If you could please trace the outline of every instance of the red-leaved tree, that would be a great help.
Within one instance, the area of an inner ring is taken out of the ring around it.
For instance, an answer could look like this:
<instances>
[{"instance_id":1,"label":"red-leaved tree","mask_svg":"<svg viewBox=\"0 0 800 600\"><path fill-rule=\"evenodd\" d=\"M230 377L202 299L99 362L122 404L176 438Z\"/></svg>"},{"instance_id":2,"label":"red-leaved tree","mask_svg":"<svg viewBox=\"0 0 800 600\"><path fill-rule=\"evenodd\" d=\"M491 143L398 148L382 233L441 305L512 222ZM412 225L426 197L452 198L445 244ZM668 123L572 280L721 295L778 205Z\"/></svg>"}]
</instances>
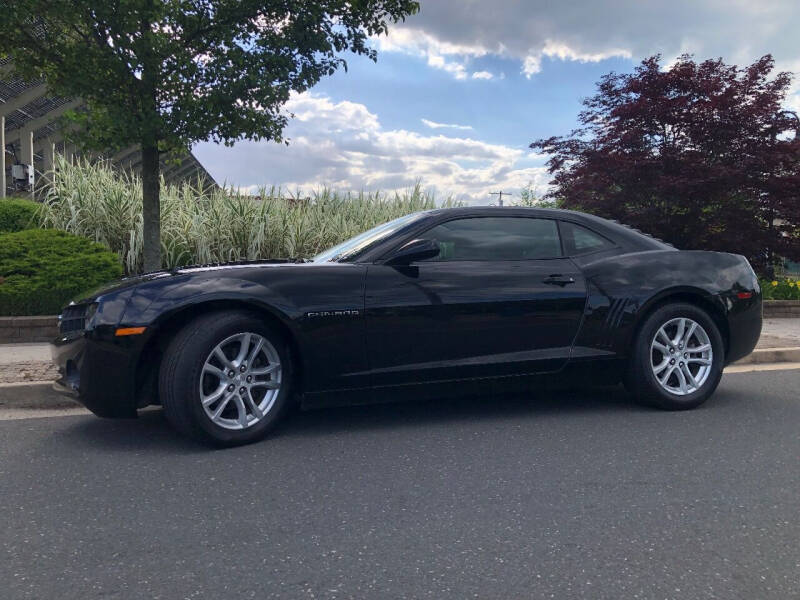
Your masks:
<instances>
[{"instance_id":1,"label":"red-leaved tree","mask_svg":"<svg viewBox=\"0 0 800 600\"><path fill-rule=\"evenodd\" d=\"M578 128L566 136L538 140L530 146L551 155L548 165L554 184L549 196L563 207L583 210L632 225L682 248L729 251L746 255L759 271L770 273L777 256L800 260L800 121L795 113L782 109L792 79L789 73L771 75L775 63L769 54L743 70L714 59L698 63L686 54L666 70L661 68L659 55L646 59L630 74L610 74L603 77L594 96L584 100Z\"/></svg>"}]
</instances>

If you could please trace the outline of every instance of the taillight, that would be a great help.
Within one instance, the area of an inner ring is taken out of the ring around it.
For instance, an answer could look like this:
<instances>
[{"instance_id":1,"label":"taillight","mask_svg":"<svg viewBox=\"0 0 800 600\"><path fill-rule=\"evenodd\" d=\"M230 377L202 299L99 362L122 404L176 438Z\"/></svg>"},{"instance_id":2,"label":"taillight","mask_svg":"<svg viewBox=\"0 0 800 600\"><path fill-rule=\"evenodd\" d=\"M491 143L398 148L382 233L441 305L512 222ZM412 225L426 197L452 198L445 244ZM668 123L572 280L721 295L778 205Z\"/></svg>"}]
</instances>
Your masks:
<instances>
[{"instance_id":1,"label":"taillight","mask_svg":"<svg viewBox=\"0 0 800 600\"><path fill-rule=\"evenodd\" d=\"M751 265L746 257L740 255L740 257L745 264L751 276L752 282L753 282L753 286L756 291L760 290L758 281L758 277Z\"/></svg>"}]
</instances>

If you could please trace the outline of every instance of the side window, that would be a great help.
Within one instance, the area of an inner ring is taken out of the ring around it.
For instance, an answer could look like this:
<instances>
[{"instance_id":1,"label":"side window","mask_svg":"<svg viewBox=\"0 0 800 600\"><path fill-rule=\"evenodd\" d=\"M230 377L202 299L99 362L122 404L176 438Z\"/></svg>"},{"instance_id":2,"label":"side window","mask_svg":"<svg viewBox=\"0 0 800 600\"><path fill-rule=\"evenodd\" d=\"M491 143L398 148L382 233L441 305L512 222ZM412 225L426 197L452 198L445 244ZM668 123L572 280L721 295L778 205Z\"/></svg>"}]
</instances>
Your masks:
<instances>
[{"instance_id":1,"label":"side window","mask_svg":"<svg viewBox=\"0 0 800 600\"><path fill-rule=\"evenodd\" d=\"M537 259L558 257L562 255L557 226L555 220L523 217L474 217L449 221L434 227L422 235L425 239L436 241L440 248L440 255L431 261L491 261Z\"/></svg>"},{"instance_id":2,"label":"side window","mask_svg":"<svg viewBox=\"0 0 800 600\"><path fill-rule=\"evenodd\" d=\"M604 249L614 247L613 243L604 237L582 226L573 223L561 221L560 226L564 244L564 250L568 256L574 256L593 252Z\"/></svg>"}]
</instances>

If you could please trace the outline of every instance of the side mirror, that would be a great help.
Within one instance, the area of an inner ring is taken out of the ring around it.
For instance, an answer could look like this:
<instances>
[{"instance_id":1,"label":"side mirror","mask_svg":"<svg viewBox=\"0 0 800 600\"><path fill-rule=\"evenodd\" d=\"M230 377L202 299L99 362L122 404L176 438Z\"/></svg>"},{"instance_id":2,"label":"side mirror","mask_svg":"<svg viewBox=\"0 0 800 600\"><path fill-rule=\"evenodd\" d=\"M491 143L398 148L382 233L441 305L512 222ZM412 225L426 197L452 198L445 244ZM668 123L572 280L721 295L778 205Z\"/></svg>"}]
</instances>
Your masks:
<instances>
[{"instance_id":1,"label":"side mirror","mask_svg":"<svg viewBox=\"0 0 800 600\"><path fill-rule=\"evenodd\" d=\"M397 250L383 263L390 266L397 266L408 265L413 262L426 259L433 258L439 255L440 251L439 245L434 240L416 239L407 243Z\"/></svg>"}]
</instances>

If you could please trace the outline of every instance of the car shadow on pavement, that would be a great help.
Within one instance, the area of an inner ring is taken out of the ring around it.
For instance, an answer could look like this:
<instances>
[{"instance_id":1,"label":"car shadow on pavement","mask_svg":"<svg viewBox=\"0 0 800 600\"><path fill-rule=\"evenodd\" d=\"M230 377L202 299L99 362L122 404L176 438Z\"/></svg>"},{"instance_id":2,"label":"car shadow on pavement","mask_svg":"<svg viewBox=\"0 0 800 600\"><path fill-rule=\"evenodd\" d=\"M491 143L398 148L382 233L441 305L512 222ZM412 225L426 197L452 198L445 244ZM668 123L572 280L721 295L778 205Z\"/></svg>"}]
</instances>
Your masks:
<instances>
[{"instance_id":1,"label":"car shadow on pavement","mask_svg":"<svg viewBox=\"0 0 800 600\"><path fill-rule=\"evenodd\" d=\"M533 395L509 394L490 396L468 396L453 398L364 405L323 408L311 411L295 411L277 428L271 437L334 435L343 431L389 429L398 429L408 427L435 427L463 422L515 421L540 418L558 414L626 413L647 412L654 410L636 404L621 386L549 391Z\"/></svg>"},{"instance_id":2,"label":"car shadow on pavement","mask_svg":"<svg viewBox=\"0 0 800 600\"><path fill-rule=\"evenodd\" d=\"M516 422L553 415L589 415L597 413L629 413L646 412L654 410L636 405L621 386L548 391L534 395L509 394L489 396L468 396L452 399L426 400L323 408L309 411L291 410L264 442L304 437L323 437L339 435L344 432L434 427L465 422L488 423L495 421ZM77 445L99 449L124 452L133 451L194 453L207 451L207 447L184 438L171 429L160 409L146 409L136 419L114 420L91 418L78 420L57 434Z\"/></svg>"}]
</instances>

